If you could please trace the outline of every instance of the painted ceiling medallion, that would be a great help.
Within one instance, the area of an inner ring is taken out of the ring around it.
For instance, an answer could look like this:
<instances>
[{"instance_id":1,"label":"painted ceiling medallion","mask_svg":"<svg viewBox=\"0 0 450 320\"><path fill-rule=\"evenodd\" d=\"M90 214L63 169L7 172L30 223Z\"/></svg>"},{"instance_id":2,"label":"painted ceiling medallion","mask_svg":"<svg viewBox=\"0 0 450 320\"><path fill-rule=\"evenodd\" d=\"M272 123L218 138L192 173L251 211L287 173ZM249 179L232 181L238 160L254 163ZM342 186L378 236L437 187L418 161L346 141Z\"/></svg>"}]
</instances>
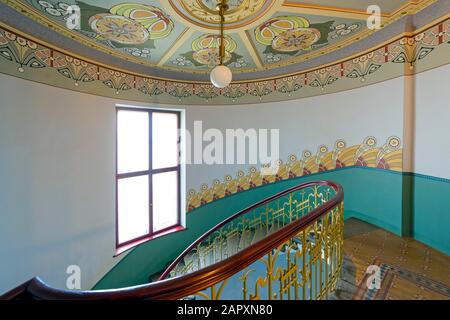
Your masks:
<instances>
[{"instance_id":1,"label":"painted ceiling medallion","mask_svg":"<svg viewBox=\"0 0 450 320\"><path fill-rule=\"evenodd\" d=\"M264 23L258 27L255 31L257 41L264 45L271 45L274 38L284 32L291 30L295 28L305 28L309 27L309 21L303 17L297 16L279 16Z\"/></svg>"},{"instance_id":2,"label":"painted ceiling medallion","mask_svg":"<svg viewBox=\"0 0 450 320\"><path fill-rule=\"evenodd\" d=\"M220 54L219 49L221 40L219 35L211 34L207 34L196 39L192 44L192 48L194 51L192 55L194 60L199 63L207 66L212 67L220 63ZM225 49L225 53L223 63L228 63L233 58L232 53L236 50L237 46L236 42L229 36L225 36L224 41Z\"/></svg>"},{"instance_id":3,"label":"painted ceiling medallion","mask_svg":"<svg viewBox=\"0 0 450 320\"><path fill-rule=\"evenodd\" d=\"M221 0L168 0L173 9L181 15L185 19L201 27L211 28L212 27L216 28L220 22L220 18L217 13L217 6ZM277 1L271 0L229 0L227 3L229 9L227 11L225 15L225 25L227 29L233 29L242 27L242 23L253 21L265 13Z\"/></svg>"},{"instance_id":4,"label":"painted ceiling medallion","mask_svg":"<svg viewBox=\"0 0 450 320\"><path fill-rule=\"evenodd\" d=\"M219 49L215 48L208 48L206 49L202 49L198 51L193 53L193 57L198 63L212 67L218 64L219 64L220 58ZM223 61L224 63L228 63L231 59L231 54L227 51L225 51L225 55Z\"/></svg>"},{"instance_id":5,"label":"painted ceiling medallion","mask_svg":"<svg viewBox=\"0 0 450 320\"><path fill-rule=\"evenodd\" d=\"M63 1L55 0L28 0L31 5L38 10L44 13L58 23L65 27L69 18L69 6L76 5L80 8L80 30L73 30L73 32L79 33L86 37L83 42L93 41L109 48L113 49L118 53L140 58L149 62L154 54L155 42L163 40L171 35L175 27L174 23L164 11L155 5L137 3L133 2L109 1L105 5L105 1L85 0L67 0ZM160 2L151 2L157 4Z\"/></svg>"},{"instance_id":6,"label":"painted ceiling medallion","mask_svg":"<svg viewBox=\"0 0 450 320\"><path fill-rule=\"evenodd\" d=\"M99 37L117 42L123 44L141 44L146 42L149 37L149 32L144 26L132 20L122 16L107 14L99 14L92 16L89 20L89 24L93 30L97 33Z\"/></svg>"},{"instance_id":7,"label":"painted ceiling medallion","mask_svg":"<svg viewBox=\"0 0 450 320\"><path fill-rule=\"evenodd\" d=\"M328 42L328 36L332 28L334 21L330 21L312 25L307 18L296 16L279 16L269 20L258 27L255 31L255 39L261 44L267 46L265 52L273 55L278 53L295 54L302 51L312 51L314 46L320 45Z\"/></svg>"},{"instance_id":8,"label":"painted ceiling medallion","mask_svg":"<svg viewBox=\"0 0 450 320\"><path fill-rule=\"evenodd\" d=\"M125 4L120 4L113 7L109 10L113 14L123 16L129 18L142 25L148 30L149 34L149 38L153 40L164 38L170 34L174 27L174 23L168 18L162 10L153 6L149 5L144 5L133 3L123 3Z\"/></svg>"},{"instance_id":9,"label":"painted ceiling medallion","mask_svg":"<svg viewBox=\"0 0 450 320\"><path fill-rule=\"evenodd\" d=\"M321 35L320 31L316 29L312 28L298 28L286 31L276 37L273 41L272 45L273 49L277 50L281 52L289 52L302 50L307 51L312 50L312 45L320 39Z\"/></svg>"},{"instance_id":10,"label":"painted ceiling medallion","mask_svg":"<svg viewBox=\"0 0 450 320\"><path fill-rule=\"evenodd\" d=\"M193 41L192 46L193 51L197 51L201 49L210 48L214 48L216 49L220 47L221 40L220 35L212 34L208 34L200 37ZM224 40L225 50L229 52L233 52L236 50L237 46L236 42L230 37L229 36L225 36Z\"/></svg>"}]
</instances>

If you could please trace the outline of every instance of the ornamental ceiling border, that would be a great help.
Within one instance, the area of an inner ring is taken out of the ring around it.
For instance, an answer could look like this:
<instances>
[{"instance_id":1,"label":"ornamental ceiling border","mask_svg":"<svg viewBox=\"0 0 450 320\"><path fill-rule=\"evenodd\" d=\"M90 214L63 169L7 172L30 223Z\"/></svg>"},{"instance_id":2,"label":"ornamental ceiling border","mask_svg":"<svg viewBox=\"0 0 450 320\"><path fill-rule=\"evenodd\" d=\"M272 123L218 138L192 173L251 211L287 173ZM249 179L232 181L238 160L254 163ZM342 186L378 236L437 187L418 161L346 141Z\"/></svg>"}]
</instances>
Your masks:
<instances>
[{"instance_id":1,"label":"ornamental ceiling border","mask_svg":"<svg viewBox=\"0 0 450 320\"><path fill-rule=\"evenodd\" d=\"M73 30L70 30L52 20L28 4L15 0L0 0L3 3L12 8L21 14L42 25L62 35L80 43L88 47L135 64L158 68L157 69L178 72L184 74L190 74L203 75L208 74L208 70L183 69L166 65L163 67L158 66L158 62L154 63L145 62L141 59L116 51L89 38ZM366 38L380 31L367 29L347 38L339 41L320 50L316 50L311 53L292 58L284 59L279 63L267 65L260 68L242 68L232 71L236 74L243 74L253 72L262 72L284 67L291 66L329 54L337 50L347 47L356 42ZM416 14L422 10L439 1L437 0L415 0L408 3L396 10L390 15L383 15L383 27L386 27L406 16ZM160 77L153 77L156 79L177 81L177 79ZM272 77L275 78L289 76L288 72ZM259 77L254 81L263 80L268 80L270 77ZM194 81L199 82L208 83L205 81ZM87 60L85 56L81 58Z\"/></svg>"},{"instance_id":2,"label":"ornamental ceiling border","mask_svg":"<svg viewBox=\"0 0 450 320\"><path fill-rule=\"evenodd\" d=\"M428 29L450 18L450 12L413 31L405 32L397 35L366 50L349 55L335 61L317 66L289 73L262 78L247 80L235 80L231 83L233 84L258 83L256 82L275 80L300 75L329 67L364 55L381 48L389 44L406 37L412 37L423 32ZM210 81L188 80L179 80L170 78L155 76L149 76L148 74L130 71L129 70L103 63L90 58L69 51L61 48L47 41L40 39L33 35L28 34L14 27L12 27L0 20L0 27L15 33L27 39L40 44L56 51L62 52L67 55L90 63L117 71L129 74L148 78L153 80L168 81L177 83L200 84L210 85ZM5 1L10 1L8 0L0 0L0 2Z\"/></svg>"},{"instance_id":3,"label":"ornamental ceiling border","mask_svg":"<svg viewBox=\"0 0 450 320\"><path fill-rule=\"evenodd\" d=\"M291 76L259 81L249 81L234 83L222 90L217 89L208 84L177 81L168 81L122 71L78 58L47 46L41 42L14 30L0 22L4 30L0 30L0 72L18 77L75 91L128 100L177 105L181 104L204 105L218 104L227 105L283 101L348 90L383 81L404 75L417 73L449 63L450 51L450 13L416 31L403 34L391 41L343 61L301 72Z\"/></svg>"}]
</instances>

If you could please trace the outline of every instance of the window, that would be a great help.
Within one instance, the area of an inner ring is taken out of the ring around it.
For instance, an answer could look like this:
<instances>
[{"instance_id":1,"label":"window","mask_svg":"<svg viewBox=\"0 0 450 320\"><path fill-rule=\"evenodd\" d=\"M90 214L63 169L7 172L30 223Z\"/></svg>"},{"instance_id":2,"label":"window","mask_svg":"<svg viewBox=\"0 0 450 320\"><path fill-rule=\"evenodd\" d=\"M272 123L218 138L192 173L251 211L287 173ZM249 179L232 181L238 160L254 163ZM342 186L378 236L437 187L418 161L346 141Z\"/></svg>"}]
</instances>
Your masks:
<instances>
[{"instance_id":1,"label":"window","mask_svg":"<svg viewBox=\"0 0 450 320\"><path fill-rule=\"evenodd\" d=\"M130 247L181 227L180 174L180 164L179 160L180 148L179 130L180 126L180 113L175 111L121 108L117 108L117 163L116 186L116 202L117 218L116 247Z\"/></svg>"}]
</instances>

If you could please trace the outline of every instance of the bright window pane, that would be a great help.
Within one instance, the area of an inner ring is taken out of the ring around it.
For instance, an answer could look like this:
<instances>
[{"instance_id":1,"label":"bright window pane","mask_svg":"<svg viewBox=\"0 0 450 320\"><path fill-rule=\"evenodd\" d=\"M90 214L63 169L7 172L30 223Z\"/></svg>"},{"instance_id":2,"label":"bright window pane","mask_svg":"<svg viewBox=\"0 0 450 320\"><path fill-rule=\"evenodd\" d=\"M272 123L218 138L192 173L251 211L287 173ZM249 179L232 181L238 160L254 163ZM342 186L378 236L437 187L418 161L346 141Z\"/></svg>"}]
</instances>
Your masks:
<instances>
[{"instance_id":1,"label":"bright window pane","mask_svg":"<svg viewBox=\"0 0 450 320\"><path fill-rule=\"evenodd\" d=\"M149 230L149 176L139 176L137 177L118 179L118 220L119 232L118 231L119 244L136 238L148 234Z\"/></svg>"},{"instance_id":2,"label":"bright window pane","mask_svg":"<svg viewBox=\"0 0 450 320\"><path fill-rule=\"evenodd\" d=\"M158 113L156 112L152 114L153 119L152 123L153 141L153 146L152 150L153 156L153 169L173 167L178 165L178 118L177 114L169 113Z\"/></svg>"},{"instance_id":3,"label":"bright window pane","mask_svg":"<svg viewBox=\"0 0 450 320\"><path fill-rule=\"evenodd\" d=\"M153 232L178 224L178 194L177 196L178 188L178 172L167 172L166 173L154 174L153 178Z\"/></svg>"},{"instance_id":4,"label":"bright window pane","mask_svg":"<svg viewBox=\"0 0 450 320\"><path fill-rule=\"evenodd\" d=\"M148 112L119 110L118 115L117 135L118 169L118 174L140 171L144 171L149 169L149 116Z\"/></svg>"}]
</instances>

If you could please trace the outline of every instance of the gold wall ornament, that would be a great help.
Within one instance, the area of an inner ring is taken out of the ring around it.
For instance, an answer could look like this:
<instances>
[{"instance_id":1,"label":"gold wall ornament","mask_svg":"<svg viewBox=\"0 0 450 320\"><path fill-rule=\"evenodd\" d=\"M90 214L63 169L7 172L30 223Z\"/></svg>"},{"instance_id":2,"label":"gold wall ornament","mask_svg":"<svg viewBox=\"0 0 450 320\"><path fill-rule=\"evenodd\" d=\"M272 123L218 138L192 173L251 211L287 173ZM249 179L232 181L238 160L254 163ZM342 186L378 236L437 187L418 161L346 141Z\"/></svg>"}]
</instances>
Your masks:
<instances>
[{"instance_id":1,"label":"gold wall ornament","mask_svg":"<svg viewBox=\"0 0 450 320\"><path fill-rule=\"evenodd\" d=\"M348 145L346 141L340 139L335 142L333 146L329 148L325 145L320 145L315 154L308 150L303 151L300 158L293 154L286 161L280 162L280 169L277 175L271 176L261 176L261 168L251 167L246 174L241 169L236 175L237 179L233 179L231 175L227 175L223 180L215 179L211 188L204 184L202 188L198 191L191 189L187 196L187 208L188 212L203 205L239 192L274 182L342 168L353 166L358 166L383 169L401 172L403 165L402 155L403 153L401 138L394 136L389 137L382 146L378 146L376 137L369 136L361 140L363 141L359 144L353 145Z\"/></svg>"}]
</instances>

